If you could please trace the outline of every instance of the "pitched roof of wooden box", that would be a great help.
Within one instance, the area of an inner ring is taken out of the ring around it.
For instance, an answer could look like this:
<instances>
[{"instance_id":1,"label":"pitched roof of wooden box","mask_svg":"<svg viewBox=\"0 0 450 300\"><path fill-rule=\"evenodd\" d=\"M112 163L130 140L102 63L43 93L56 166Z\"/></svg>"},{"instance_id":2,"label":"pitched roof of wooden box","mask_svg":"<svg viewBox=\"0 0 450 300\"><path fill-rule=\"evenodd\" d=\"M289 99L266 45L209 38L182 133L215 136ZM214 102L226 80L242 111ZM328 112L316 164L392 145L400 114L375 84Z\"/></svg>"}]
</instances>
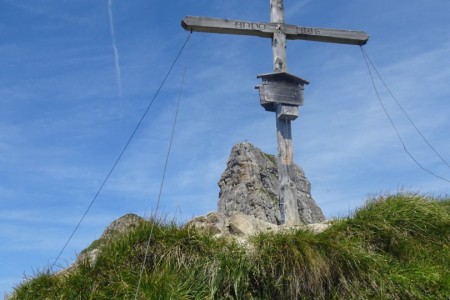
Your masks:
<instances>
[{"instance_id":1,"label":"pitched roof of wooden box","mask_svg":"<svg viewBox=\"0 0 450 300\"><path fill-rule=\"evenodd\" d=\"M304 84L308 85L310 83L309 82L301 78L286 72L277 72L273 73L270 73L257 75L257 78L262 78L263 82L266 78L266 80L271 81L284 81L291 82L295 84L299 84L304 85Z\"/></svg>"}]
</instances>

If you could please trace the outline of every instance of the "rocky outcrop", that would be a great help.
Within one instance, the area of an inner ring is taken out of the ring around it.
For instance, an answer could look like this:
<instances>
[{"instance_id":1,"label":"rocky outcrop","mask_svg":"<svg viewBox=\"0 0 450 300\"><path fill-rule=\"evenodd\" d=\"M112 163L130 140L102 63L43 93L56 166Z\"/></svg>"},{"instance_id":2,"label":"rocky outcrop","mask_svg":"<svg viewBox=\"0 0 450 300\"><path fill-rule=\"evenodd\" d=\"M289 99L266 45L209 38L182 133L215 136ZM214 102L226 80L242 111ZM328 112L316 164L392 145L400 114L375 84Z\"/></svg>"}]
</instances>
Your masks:
<instances>
[{"instance_id":1,"label":"rocky outcrop","mask_svg":"<svg viewBox=\"0 0 450 300\"><path fill-rule=\"evenodd\" d=\"M75 265L76 265L82 262L87 261L92 264L95 264L97 258L101 251L101 247L105 244L111 241L115 238L126 233L144 223L145 219L134 214L127 214L112 222L104 231L100 238L91 243L89 247L81 252L78 256Z\"/></svg>"},{"instance_id":2,"label":"rocky outcrop","mask_svg":"<svg viewBox=\"0 0 450 300\"><path fill-rule=\"evenodd\" d=\"M193 219L185 225L189 228L194 228L200 231L209 233L215 236L228 236L241 238L245 239L250 236L269 232L274 233L282 231L297 230L308 230L314 233L319 233L325 231L331 224L330 220L319 223L298 225L294 226L279 226L269 222L256 218L252 216L237 212L232 212L229 217L217 212L212 212L205 216L200 216Z\"/></svg>"},{"instance_id":3,"label":"rocky outcrop","mask_svg":"<svg viewBox=\"0 0 450 300\"><path fill-rule=\"evenodd\" d=\"M186 225L216 235L248 236L262 232L275 232L289 227L280 227L280 213L278 197L278 171L275 157L265 153L249 143L241 143L233 146L226 168L219 182L220 191L218 205L218 212L212 212L207 215L194 218ZM308 226L299 227L317 232L325 230L328 225L322 223L325 219L320 208L316 204L310 194L310 184L307 180L302 169L295 165L293 180L296 184L296 195L298 202L300 219L306 224L312 224ZM108 242L145 222L145 219L133 214L128 214L115 221L107 227L100 238L92 243L89 247L80 253L75 264L76 265L83 261L95 263L103 245Z\"/></svg>"},{"instance_id":4,"label":"rocky outcrop","mask_svg":"<svg viewBox=\"0 0 450 300\"><path fill-rule=\"evenodd\" d=\"M229 159L227 163L227 167L219 182L220 191L218 205L218 212L228 217L237 212L247 215L253 216L258 219L275 224L280 224L281 219L278 196L278 188L279 184L277 164L274 156L265 153L249 143L241 143L233 146ZM311 196L311 187L302 169L295 165L293 182L296 184L296 195L298 206L298 213L304 224L319 223L325 220L324 215Z\"/></svg>"}]
</instances>

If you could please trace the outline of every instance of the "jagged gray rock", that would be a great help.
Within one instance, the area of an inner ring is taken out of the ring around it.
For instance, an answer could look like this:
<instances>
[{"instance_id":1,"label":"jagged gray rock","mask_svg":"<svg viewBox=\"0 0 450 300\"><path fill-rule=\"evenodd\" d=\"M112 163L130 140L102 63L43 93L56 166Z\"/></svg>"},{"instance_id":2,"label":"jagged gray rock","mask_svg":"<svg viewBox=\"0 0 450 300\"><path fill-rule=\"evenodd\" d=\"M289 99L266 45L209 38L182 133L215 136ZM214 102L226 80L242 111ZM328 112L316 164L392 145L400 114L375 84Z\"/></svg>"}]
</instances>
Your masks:
<instances>
[{"instance_id":1,"label":"jagged gray rock","mask_svg":"<svg viewBox=\"0 0 450 300\"><path fill-rule=\"evenodd\" d=\"M229 159L227 163L227 167L219 182L220 191L218 205L218 211L229 218L233 212L239 212L275 224L280 224L281 219L280 214L278 195L278 189L279 183L276 159L273 155L267 154L249 143L241 143L233 146ZM298 203L298 212L300 219L305 224L318 223L325 221L324 215L311 196L311 186L301 168L295 165L293 169L294 176L293 180L296 185L296 196Z\"/></svg>"}]
</instances>

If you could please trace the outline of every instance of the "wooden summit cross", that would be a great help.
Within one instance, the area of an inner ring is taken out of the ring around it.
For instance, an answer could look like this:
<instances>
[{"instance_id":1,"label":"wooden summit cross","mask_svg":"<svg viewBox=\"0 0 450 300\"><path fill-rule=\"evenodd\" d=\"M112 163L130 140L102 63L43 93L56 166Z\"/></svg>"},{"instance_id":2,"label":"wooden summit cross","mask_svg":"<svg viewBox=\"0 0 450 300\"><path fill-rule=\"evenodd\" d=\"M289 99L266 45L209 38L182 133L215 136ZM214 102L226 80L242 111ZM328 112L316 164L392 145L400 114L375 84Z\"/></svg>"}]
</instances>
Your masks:
<instances>
[{"instance_id":1,"label":"wooden summit cross","mask_svg":"<svg viewBox=\"0 0 450 300\"><path fill-rule=\"evenodd\" d=\"M260 93L260 102L266 111L276 112L276 119L278 150L278 165L280 185L279 195L282 224L293 225L302 223L296 197L296 183L291 180L293 169L293 156L291 126L291 121L296 119L298 115L298 106L303 105L303 93L304 85L310 83L287 72L286 45L286 39L315 41L356 45L363 45L369 40L366 32L306 27L301 27L285 24L283 0L270 0L271 10L271 22L267 23L188 16L182 20L182 27L189 31L227 34L250 35L272 39L274 73L258 75L263 81L262 85L257 87Z\"/></svg>"}]
</instances>

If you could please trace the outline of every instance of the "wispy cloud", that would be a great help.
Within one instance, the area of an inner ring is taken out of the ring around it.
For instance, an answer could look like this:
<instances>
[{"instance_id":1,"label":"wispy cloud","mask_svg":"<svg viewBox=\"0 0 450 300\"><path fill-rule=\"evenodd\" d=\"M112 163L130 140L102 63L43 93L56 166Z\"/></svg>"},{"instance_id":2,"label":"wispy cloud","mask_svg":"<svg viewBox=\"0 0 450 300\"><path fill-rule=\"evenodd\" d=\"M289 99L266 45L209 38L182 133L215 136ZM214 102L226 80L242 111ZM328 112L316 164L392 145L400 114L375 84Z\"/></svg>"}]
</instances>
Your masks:
<instances>
[{"instance_id":1,"label":"wispy cloud","mask_svg":"<svg viewBox=\"0 0 450 300\"><path fill-rule=\"evenodd\" d=\"M120 66L119 61L120 59L116 43L114 24L112 6L112 0L108 0L108 8L109 20L110 32L112 44L113 51L114 53L115 67L116 75L118 90L119 97L122 96L123 91L122 87L122 83Z\"/></svg>"}]
</instances>

